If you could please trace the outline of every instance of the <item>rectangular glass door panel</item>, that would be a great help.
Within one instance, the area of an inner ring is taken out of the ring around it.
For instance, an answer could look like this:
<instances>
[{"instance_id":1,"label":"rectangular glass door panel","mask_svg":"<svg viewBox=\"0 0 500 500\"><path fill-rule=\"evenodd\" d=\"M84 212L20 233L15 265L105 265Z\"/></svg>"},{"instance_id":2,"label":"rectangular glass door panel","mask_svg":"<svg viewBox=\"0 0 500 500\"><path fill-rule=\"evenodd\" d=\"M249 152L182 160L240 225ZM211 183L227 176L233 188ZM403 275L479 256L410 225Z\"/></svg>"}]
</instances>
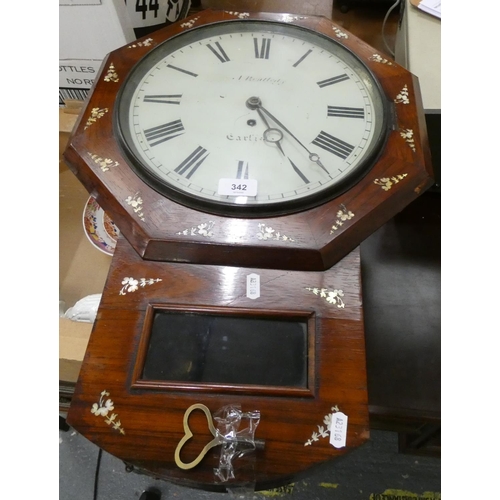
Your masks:
<instances>
[{"instance_id":1,"label":"rectangular glass door panel","mask_svg":"<svg viewBox=\"0 0 500 500\"><path fill-rule=\"evenodd\" d=\"M307 319L303 318L256 317L174 312L155 310L144 367L141 379L146 380L204 383L297 387L307 388L308 361Z\"/></svg>"}]
</instances>

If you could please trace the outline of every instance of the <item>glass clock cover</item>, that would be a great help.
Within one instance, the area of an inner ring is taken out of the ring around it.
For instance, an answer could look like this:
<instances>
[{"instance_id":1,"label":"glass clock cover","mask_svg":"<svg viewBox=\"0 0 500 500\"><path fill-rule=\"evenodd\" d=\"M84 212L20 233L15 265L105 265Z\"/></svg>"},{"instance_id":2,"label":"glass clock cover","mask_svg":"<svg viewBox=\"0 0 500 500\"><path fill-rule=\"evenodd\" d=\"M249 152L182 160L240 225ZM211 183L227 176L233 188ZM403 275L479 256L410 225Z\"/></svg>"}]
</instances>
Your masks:
<instances>
[{"instance_id":1,"label":"glass clock cover","mask_svg":"<svg viewBox=\"0 0 500 500\"><path fill-rule=\"evenodd\" d=\"M188 205L227 215L276 214L304 209L337 196L367 172L385 139L388 121L383 95L371 73L359 59L340 44L308 29L279 23L246 20L203 26L172 38L161 44L138 63L125 82L118 97L115 120L122 148L139 176L152 187L166 196Z\"/></svg>"}]
</instances>

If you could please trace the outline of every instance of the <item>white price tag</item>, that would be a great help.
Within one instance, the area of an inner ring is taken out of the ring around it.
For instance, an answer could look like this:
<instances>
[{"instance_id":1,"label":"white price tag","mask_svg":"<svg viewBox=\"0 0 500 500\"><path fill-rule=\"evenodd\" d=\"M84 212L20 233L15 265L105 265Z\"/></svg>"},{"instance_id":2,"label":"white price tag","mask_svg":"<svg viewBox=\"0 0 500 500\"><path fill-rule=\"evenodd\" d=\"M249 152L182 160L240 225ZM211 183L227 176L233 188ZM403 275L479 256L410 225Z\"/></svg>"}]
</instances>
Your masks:
<instances>
[{"instance_id":1,"label":"white price tag","mask_svg":"<svg viewBox=\"0 0 500 500\"><path fill-rule=\"evenodd\" d=\"M348 420L348 416L341 412L332 413L330 428L330 444L337 448L341 448L346 446L346 441Z\"/></svg>"},{"instance_id":2,"label":"white price tag","mask_svg":"<svg viewBox=\"0 0 500 500\"><path fill-rule=\"evenodd\" d=\"M253 179L233 179L223 178L219 180L218 191L218 195L233 196L257 196L257 180Z\"/></svg>"},{"instance_id":3,"label":"white price tag","mask_svg":"<svg viewBox=\"0 0 500 500\"><path fill-rule=\"evenodd\" d=\"M247 297L251 299L256 299L260 297L260 276L257 274L253 273L249 275L247 275Z\"/></svg>"}]
</instances>

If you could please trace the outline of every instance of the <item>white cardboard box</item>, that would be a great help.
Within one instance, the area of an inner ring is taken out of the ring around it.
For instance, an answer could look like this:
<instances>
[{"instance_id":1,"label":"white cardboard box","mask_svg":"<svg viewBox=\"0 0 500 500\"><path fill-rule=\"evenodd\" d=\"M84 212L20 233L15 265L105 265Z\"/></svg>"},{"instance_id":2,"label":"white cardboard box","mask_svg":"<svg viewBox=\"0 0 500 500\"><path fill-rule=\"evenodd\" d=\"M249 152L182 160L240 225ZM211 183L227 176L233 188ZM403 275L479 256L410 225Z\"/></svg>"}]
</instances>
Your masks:
<instances>
[{"instance_id":1,"label":"white cardboard box","mask_svg":"<svg viewBox=\"0 0 500 500\"><path fill-rule=\"evenodd\" d=\"M135 40L136 38L127 13L124 0L99 0L98 4L81 5L81 1L74 5L62 5L60 0L59 15L59 106L63 105L66 99L75 99L84 100L93 83L95 77L105 56L112 51Z\"/></svg>"},{"instance_id":2,"label":"white cardboard box","mask_svg":"<svg viewBox=\"0 0 500 500\"><path fill-rule=\"evenodd\" d=\"M101 0L100 5L59 5L59 60L102 60L110 52L134 40L135 36L128 17L124 0Z\"/></svg>"}]
</instances>

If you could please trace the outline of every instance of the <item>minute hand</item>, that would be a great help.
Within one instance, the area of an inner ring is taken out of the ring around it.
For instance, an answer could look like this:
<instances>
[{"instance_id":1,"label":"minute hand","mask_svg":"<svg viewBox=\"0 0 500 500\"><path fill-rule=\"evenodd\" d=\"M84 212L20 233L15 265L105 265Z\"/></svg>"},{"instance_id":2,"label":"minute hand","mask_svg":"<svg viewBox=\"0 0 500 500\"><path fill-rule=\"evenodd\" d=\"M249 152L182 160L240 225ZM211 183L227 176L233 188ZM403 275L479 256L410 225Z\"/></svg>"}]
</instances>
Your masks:
<instances>
[{"instance_id":1,"label":"minute hand","mask_svg":"<svg viewBox=\"0 0 500 500\"><path fill-rule=\"evenodd\" d=\"M262 105L260 99L257 101L252 101L251 106L258 111L260 110L264 113L270 118L287 133L301 146L308 152L310 160L318 164L325 172L329 174L328 170L326 169L320 161L319 155L310 151L287 127L265 108Z\"/></svg>"}]
</instances>

